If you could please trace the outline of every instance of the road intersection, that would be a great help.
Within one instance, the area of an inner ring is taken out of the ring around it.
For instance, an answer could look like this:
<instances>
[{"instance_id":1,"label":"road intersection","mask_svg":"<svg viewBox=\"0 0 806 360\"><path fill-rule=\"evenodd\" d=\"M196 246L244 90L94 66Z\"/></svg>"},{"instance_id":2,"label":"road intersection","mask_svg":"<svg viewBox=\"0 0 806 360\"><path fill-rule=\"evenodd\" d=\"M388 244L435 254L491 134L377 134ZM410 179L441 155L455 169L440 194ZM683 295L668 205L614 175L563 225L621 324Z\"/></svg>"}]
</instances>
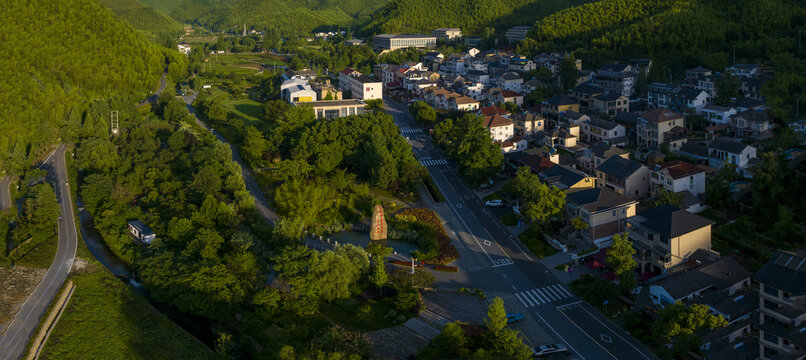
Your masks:
<instances>
[{"instance_id":1,"label":"road intersection","mask_svg":"<svg viewBox=\"0 0 806 360\"><path fill-rule=\"evenodd\" d=\"M420 129L412 119L405 106L385 97L385 107L411 145L416 158L426 166L437 187L444 196L453 216L457 219L457 236L468 251L478 270L472 271L462 280L460 286L483 289L504 299L509 311L520 311L527 315L525 321L536 323L540 327L525 326L522 332L527 338L534 338L543 342L563 342L581 359L657 359L654 354L607 319L591 306L574 295L544 266L532 256L512 234L486 209L481 200L464 182L442 153Z\"/></svg>"}]
</instances>

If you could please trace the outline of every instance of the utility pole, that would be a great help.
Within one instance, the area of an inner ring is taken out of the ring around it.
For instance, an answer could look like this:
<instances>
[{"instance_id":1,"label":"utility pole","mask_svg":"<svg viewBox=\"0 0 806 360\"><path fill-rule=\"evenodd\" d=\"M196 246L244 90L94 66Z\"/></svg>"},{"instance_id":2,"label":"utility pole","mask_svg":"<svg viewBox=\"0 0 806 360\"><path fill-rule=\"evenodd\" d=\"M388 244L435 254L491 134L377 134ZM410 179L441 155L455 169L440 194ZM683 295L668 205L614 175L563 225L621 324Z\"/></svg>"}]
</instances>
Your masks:
<instances>
[{"instance_id":1,"label":"utility pole","mask_svg":"<svg viewBox=\"0 0 806 360\"><path fill-rule=\"evenodd\" d=\"M110 114L110 125L111 135L118 135L119 131L119 117L118 110L112 110Z\"/></svg>"}]
</instances>

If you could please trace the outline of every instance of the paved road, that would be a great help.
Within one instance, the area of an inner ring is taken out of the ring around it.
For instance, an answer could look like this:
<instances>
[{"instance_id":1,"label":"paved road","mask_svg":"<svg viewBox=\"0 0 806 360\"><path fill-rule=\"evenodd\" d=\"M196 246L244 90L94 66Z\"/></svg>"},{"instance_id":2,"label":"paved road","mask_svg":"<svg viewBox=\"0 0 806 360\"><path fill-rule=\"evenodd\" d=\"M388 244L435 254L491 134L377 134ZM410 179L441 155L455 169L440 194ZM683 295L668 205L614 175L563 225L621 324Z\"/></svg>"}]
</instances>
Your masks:
<instances>
[{"instance_id":1,"label":"paved road","mask_svg":"<svg viewBox=\"0 0 806 360\"><path fill-rule=\"evenodd\" d=\"M10 192L11 176L6 175L0 179L0 210L8 208L12 206L12 200L11 202Z\"/></svg>"},{"instance_id":2,"label":"paved road","mask_svg":"<svg viewBox=\"0 0 806 360\"><path fill-rule=\"evenodd\" d=\"M167 75L167 68L166 68L160 79L160 85L157 91L145 99L141 102L137 104L138 107L143 106L150 103L155 103L162 92L163 92L167 85L166 77Z\"/></svg>"},{"instance_id":3,"label":"paved road","mask_svg":"<svg viewBox=\"0 0 806 360\"><path fill-rule=\"evenodd\" d=\"M458 220L457 235L475 263L473 267L480 270L472 271L464 278L462 286L484 289L502 295L509 310L523 311L527 318L527 322L536 322L542 330L541 334L549 333L552 341L564 343L582 359L656 359L654 354L599 313L591 306L572 294L556 277L529 253L517 239L508 232L500 222L483 204L473 191L466 186L457 172L438 147L431 143L430 137L420 130L403 105L396 103L391 99L384 98L386 109L394 118L403 135L407 137L419 161L426 166L439 189L444 195L453 214ZM522 330L526 336L530 337L530 331Z\"/></svg>"},{"instance_id":4,"label":"paved road","mask_svg":"<svg viewBox=\"0 0 806 360\"><path fill-rule=\"evenodd\" d=\"M48 181L56 183L55 190L60 205L62 220L58 220L58 248L53 262L40 282L25 302L9 326L0 338L0 358L4 360L16 360L22 356L29 338L33 333L40 319L51 302L67 276L75 258L77 240L71 196L69 192L65 159L66 145L60 144L41 166L48 171Z\"/></svg>"},{"instance_id":5,"label":"paved road","mask_svg":"<svg viewBox=\"0 0 806 360\"><path fill-rule=\"evenodd\" d=\"M269 224L273 225L280 219L268 205L269 203L260 188L257 184L249 168L243 162L236 147L225 139L222 135L215 131L205 123L198 118L192 105L198 93L194 93L191 95L186 95L183 98L189 111L195 118L197 123L201 126L214 134L218 140L230 146L233 156L233 160L237 162L241 168L245 185L250 194L254 198L256 208L260 214Z\"/></svg>"}]
</instances>

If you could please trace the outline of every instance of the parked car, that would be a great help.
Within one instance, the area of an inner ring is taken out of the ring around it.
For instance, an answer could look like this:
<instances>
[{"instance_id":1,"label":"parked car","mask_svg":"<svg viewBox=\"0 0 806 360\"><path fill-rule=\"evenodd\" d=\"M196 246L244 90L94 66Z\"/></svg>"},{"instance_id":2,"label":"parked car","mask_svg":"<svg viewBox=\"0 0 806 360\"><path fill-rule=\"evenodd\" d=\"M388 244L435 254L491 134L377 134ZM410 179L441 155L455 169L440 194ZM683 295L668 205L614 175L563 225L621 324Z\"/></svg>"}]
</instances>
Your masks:
<instances>
[{"instance_id":1,"label":"parked car","mask_svg":"<svg viewBox=\"0 0 806 360\"><path fill-rule=\"evenodd\" d=\"M503 200L497 199L493 199L495 200L489 200L485 202L485 206L495 207L499 207L503 205Z\"/></svg>"},{"instance_id":2,"label":"parked car","mask_svg":"<svg viewBox=\"0 0 806 360\"><path fill-rule=\"evenodd\" d=\"M549 354L567 351L566 345L562 344L545 344L547 345L542 345L536 348L532 348L533 356L541 356Z\"/></svg>"},{"instance_id":3,"label":"parked car","mask_svg":"<svg viewBox=\"0 0 806 360\"><path fill-rule=\"evenodd\" d=\"M522 314L518 313L508 313L506 314L507 318L507 323L514 323L524 319L524 317Z\"/></svg>"}]
</instances>

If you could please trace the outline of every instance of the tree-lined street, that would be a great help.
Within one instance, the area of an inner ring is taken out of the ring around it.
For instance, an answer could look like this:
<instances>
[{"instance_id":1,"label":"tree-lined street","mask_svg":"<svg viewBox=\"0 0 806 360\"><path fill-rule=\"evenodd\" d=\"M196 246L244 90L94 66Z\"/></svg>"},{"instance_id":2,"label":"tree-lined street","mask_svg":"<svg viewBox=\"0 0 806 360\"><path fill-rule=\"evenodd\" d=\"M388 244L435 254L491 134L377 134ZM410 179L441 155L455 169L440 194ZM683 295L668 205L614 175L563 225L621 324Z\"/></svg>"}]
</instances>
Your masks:
<instances>
[{"instance_id":1,"label":"tree-lined street","mask_svg":"<svg viewBox=\"0 0 806 360\"><path fill-rule=\"evenodd\" d=\"M466 283L458 286L463 286L510 294L504 298L508 309L522 309L530 314L526 320L535 322L557 342L564 343L582 359L655 359L655 355L600 314L591 306L575 296L526 250L484 206L482 202L450 165L427 165L430 174L459 223L454 225L464 246L472 252L471 256L481 269L467 274ZM404 106L387 97L385 101L386 110L393 116L402 133L407 136L420 162L445 160L443 154L417 126ZM532 333L529 326L524 326L524 334L528 339ZM540 337L541 332L534 332L535 337Z\"/></svg>"}]
</instances>

